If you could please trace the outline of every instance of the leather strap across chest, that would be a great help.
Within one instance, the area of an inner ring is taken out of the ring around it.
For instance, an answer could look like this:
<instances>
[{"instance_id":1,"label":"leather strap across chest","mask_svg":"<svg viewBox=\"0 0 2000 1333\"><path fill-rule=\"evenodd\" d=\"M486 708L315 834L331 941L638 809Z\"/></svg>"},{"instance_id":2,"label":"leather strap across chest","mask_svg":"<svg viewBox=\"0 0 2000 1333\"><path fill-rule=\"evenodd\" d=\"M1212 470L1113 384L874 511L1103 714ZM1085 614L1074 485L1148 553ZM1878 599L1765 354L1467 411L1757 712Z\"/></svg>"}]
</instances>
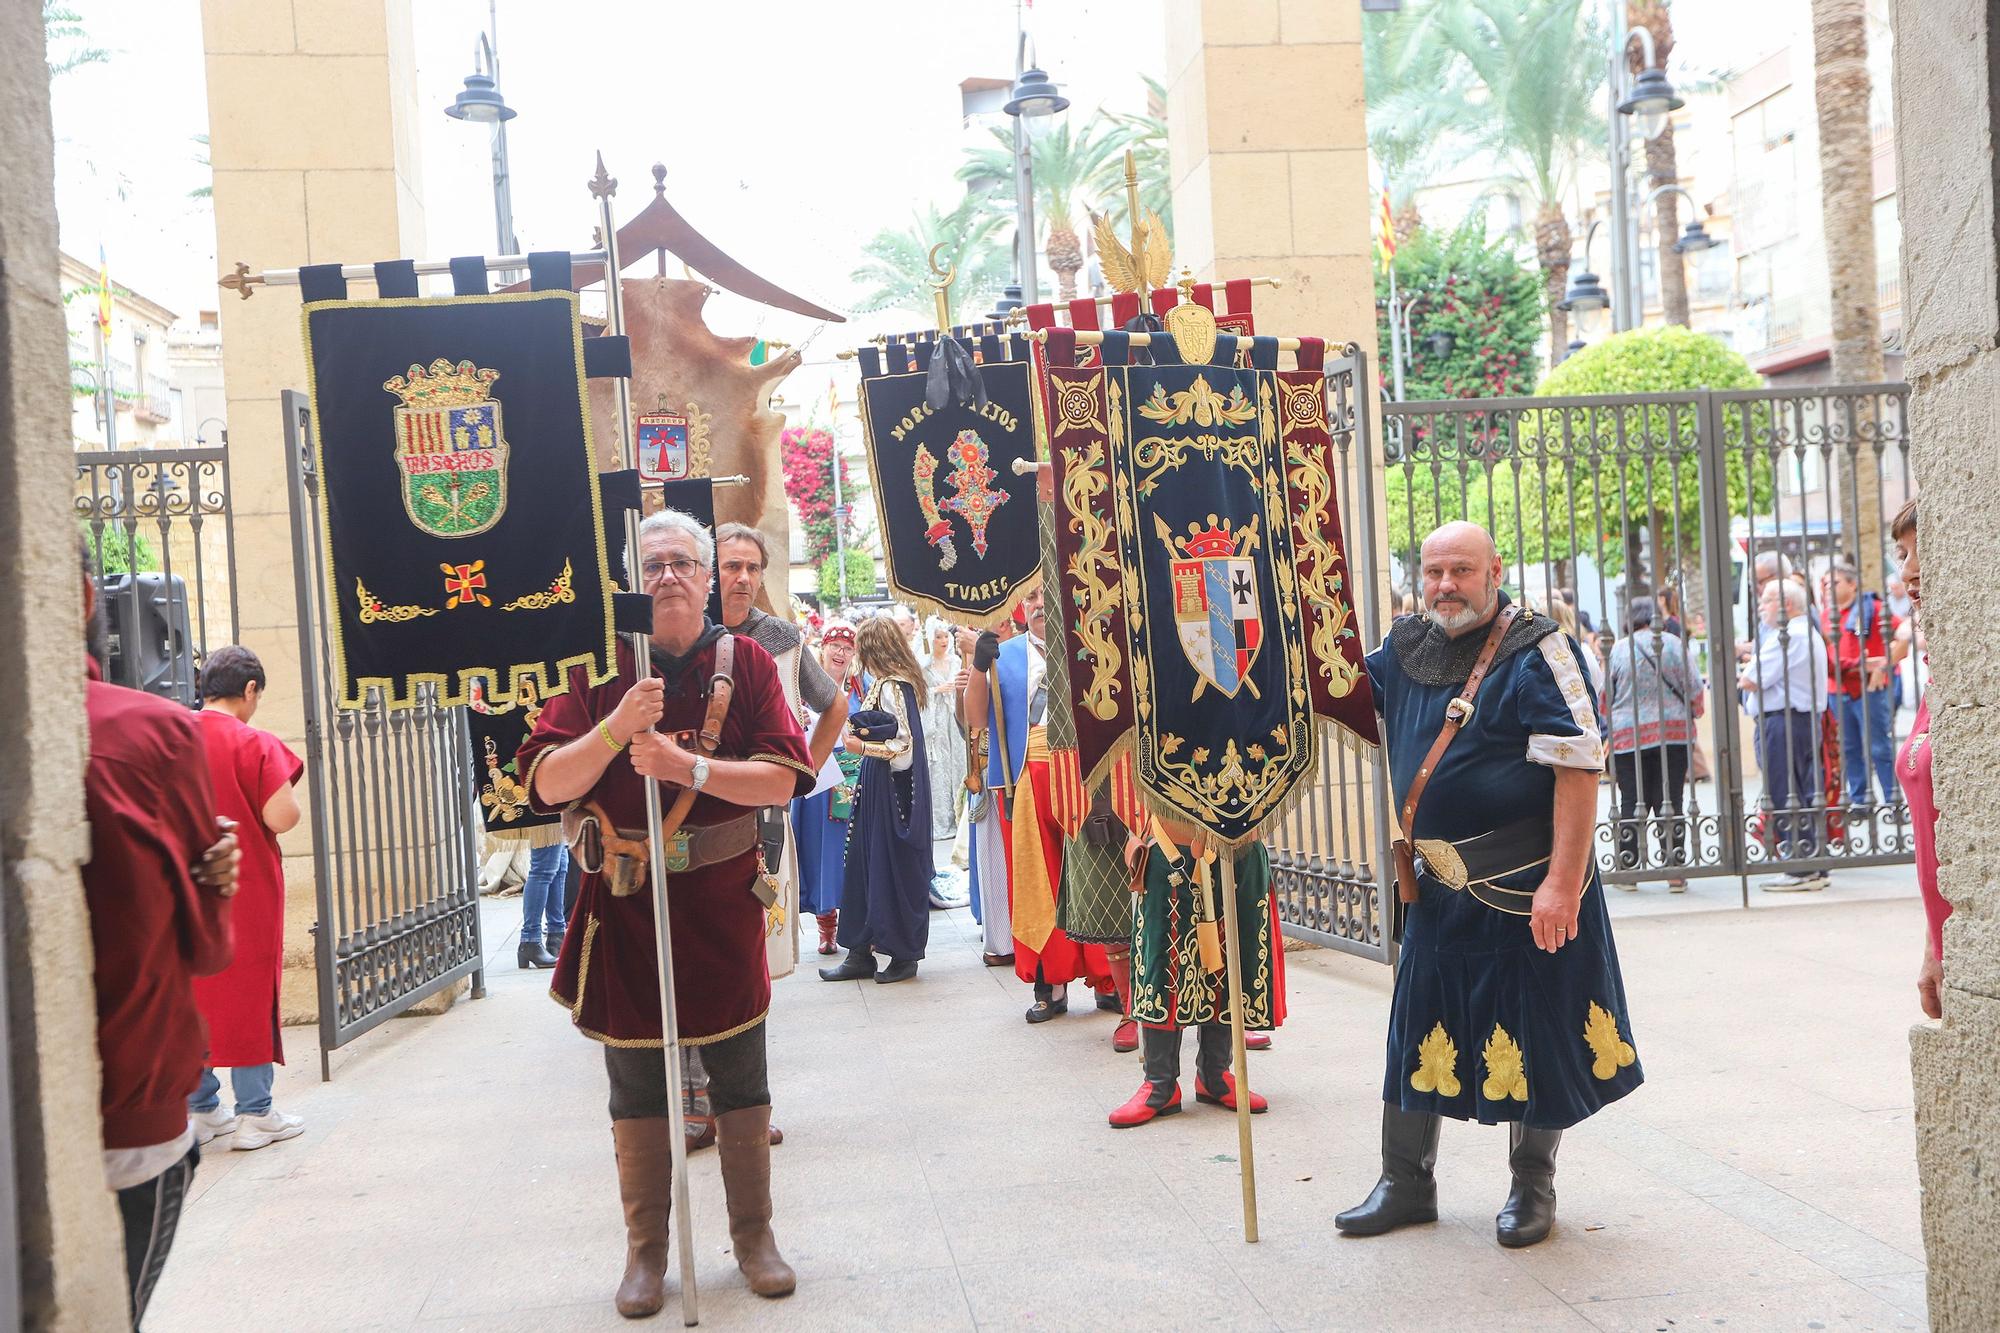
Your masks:
<instances>
[{"instance_id":1,"label":"leather strap across chest","mask_svg":"<svg viewBox=\"0 0 2000 1333\"><path fill-rule=\"evenodd\" d=\"M1445 752L1475 711L1477 694L1496 657L1500 645L1520 610L1516 605L1508 605L1496 616L1480 653L1462 690L1447 706L1445 722L1410 783L1399 812L1400 837L1393 843L1399 899L1407 904L1417 902L1418 894L1413 845L1414 816L1431 775L1435 772Z\"/></svg>"}]
</instances>

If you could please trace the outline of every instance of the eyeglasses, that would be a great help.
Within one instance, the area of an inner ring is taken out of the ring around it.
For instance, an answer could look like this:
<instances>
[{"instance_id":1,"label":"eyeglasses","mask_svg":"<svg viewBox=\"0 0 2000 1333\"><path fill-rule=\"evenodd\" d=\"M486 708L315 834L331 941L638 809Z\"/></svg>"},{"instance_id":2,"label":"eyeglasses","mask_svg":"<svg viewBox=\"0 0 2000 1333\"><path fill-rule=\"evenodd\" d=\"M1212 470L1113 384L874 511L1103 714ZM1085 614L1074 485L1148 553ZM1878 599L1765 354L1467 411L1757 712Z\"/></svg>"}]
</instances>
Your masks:
<instances>
[{"instance_id":1,"label":"eyeglasses","mask_svg":"<svg viewBox=\"0 0 2000 1333\"><path fill-rule=\"evenodd\" d=\"M679 558L671 560L647 560L641 565L642 580L649 585L659 583L670 570L677 580L688 580L705 567L698 561L690 558Z\"/></svg>"}]
</instances>

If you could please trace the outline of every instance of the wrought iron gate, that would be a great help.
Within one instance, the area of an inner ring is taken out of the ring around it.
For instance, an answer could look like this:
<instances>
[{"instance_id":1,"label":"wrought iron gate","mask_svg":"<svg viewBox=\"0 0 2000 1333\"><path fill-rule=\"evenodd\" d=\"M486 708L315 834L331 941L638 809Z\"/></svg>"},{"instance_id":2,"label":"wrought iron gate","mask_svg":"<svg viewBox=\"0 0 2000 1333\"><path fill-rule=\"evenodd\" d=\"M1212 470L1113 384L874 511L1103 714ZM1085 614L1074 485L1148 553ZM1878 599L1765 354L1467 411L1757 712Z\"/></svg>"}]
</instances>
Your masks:
<instances>
[{"instance_id":1,"label":"wrought iron gate","mask_svg":"<svg viewBox=\"0 0 2000 1333\"><path fill-rule=\"evenodd\" d=\"M291 390L282 395L305 712L305 733L318 919L314 931L318 979L322 1077L330 1078L330 1051L469 975L475 999L484 995L477 873L478 812L464 709L438 707L430 687L422 687L417 707L391 711L371 689L363 710L338 709L329 649L331 622L321 571L321 528L307 397Z\"/></svg>"},{"instance_id":2,"label":"wrought iron gate","mask_svg":"<svg viewBox=\"0 0 2000 1333\"><path fill-rule=\"evenodd\" d=\"M1344 509L1365 644L1377 644L1394 614L1418 609L1421 539L1442 522L1470 518L1496 535L1509 594L1543 612L1582 614L1575 628L1603 671L1601 723L1615 755L1595 840L1598 866L1609 884L1738 876L1747 907L1752 874L1796 875L1909 862L1914 844L1889 757L1925 688L1920 636L1892 599L1859 594L1846 574L1863 555L1874 564L1859 587L1884 583L1891 516L1911 493L1904 384L1536 399L1456 400L1383 404L1379 475L1357 386L1369 381L1354 348L1328 368ZM1347 743L1326 749L1316 789L1269 838L1285 934L1392 962L1382 908L1389 900L1387 782L1374 755ZM1881 669L1839 670L1843 624L1884 649ZM1704 688L1681 699L1661 665L1681 653ZM1371 523L1379 490L1386 525Z\"/></svg>"}]
</instances>

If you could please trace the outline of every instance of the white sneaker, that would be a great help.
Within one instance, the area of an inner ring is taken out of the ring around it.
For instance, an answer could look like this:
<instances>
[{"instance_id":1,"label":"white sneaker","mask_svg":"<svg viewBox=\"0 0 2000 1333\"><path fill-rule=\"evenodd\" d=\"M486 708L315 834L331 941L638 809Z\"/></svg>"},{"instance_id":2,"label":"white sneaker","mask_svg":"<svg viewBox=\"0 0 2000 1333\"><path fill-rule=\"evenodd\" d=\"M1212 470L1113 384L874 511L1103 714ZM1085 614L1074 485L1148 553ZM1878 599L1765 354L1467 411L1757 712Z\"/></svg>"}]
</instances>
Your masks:
<instances>
[{"instance_id":1,"label":"white sneaker","mask_svg":"<svg viewBox=\"0 0 2000 1333\"><path fill-rule=\"evenodd\" d=\"M1779 893L1806 892L1823 890L1830 884L1825 872L1798 872L1781 874L1760 883L1760 891Z\"/></svg>"},{"instance_id":2,"label":"white sneaker","mask_svg":"<svg viewBox=\"0 0 2000 1333\"><path fill-rule=\"evenodd\" d=\"M244 1118L235 1133L231 1146L236 1150L255 1150L273 1143L297 1137L303 1132L303 1117L274 1111L264 1115Z\"/></svg>"},{"instance_id":3,"label":"white sneaker","mask_svg":"<svg viewBox=\"0 0 2000 1333\"><path fill-rule=\"evenodd\" d=\"M195 1131L197 1143L204 1145L216 1138L231 1135L238 1129L240 1119L235 1113L225 1113L219 1106L209 1111L192 1113L190 1119Z\"/></svg>"}]
</instances>

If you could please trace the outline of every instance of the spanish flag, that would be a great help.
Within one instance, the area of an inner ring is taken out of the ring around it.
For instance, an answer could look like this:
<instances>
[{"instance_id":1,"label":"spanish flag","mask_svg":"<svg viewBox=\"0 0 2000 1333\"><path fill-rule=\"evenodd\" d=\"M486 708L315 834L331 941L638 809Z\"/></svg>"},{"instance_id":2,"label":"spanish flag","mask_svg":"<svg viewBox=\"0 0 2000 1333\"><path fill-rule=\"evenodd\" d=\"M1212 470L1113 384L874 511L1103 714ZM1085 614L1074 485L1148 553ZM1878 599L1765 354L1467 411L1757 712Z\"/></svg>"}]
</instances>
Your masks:
<instances>
[{"instance_id":1,"label":"spanish flag","mask_svg":"<svg viewBox=\"0 0 2000 1333\"><path fill-rule=\"evenodd\" d=\"M1384 271L1392 267L1396 248L1396 243L1389 189L1385 182L1381 194L1377 244L1379 261Z\"/></svg>"},{"instance_id":2,"label":"spanish flag","mask_svg":"<svg viewBox=\"0 0 2000 1333\"><path fill-rule=\"evenodd\" d=\"M110 335L112 318L112 296L108 270L108 261L105 254L104 247L100 244L100 269L98 277L98 323L101 335L108 340Z\"/></svg>"}]
</instances>

